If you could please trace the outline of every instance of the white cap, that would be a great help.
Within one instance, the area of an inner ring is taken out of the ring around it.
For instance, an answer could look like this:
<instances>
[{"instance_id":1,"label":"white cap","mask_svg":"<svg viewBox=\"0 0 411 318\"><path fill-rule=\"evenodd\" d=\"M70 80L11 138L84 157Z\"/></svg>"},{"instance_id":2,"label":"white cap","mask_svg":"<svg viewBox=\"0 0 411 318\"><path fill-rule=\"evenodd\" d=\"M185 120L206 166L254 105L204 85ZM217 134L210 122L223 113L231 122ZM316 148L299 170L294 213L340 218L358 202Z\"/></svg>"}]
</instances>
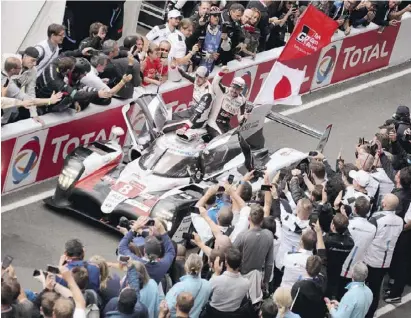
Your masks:
<instances>
[{"instance_id":1,"label":"white cap","mask_svg":"<svg viewBox=\"0 0 411 318\"><path fill-rule=\"evenodd\" d=\"M182 15L179 10L174 9L170 11L167 16L169 18L167 19L174 18L182 17Z\"/></svg>"},{"instance_id":2,"label":"white cap","mask_svg":"<svg viewBox=\"0 0 411 318\"><path fill-rule=\"evenodd\" d=\"M368 173L362 170L357 171L353 170L352 169L349 173L349 177L350 177L357 182L360 186L364 188L367 187L370 181L370 177Z\"/></svg>"},{"instance_id":3,"label":"white cap","mask_svg":"<svg viewBox=\"0 0 411 318\"><path fill-rule=\"evenodd\" d=\"M231 85L236 86L240 88L244 88L245 86L245 82L243 78L239 77L235 77L232 82Z\"/></svg>"},{"instance_id":4,"label":"white cap","mask_svg":"<svg viewBox=\"0 0 411 318\"><path fill-rule=\"evenodd\" d=\"M207 68L204 66L199 66L196 71L196 75L203 78L208 77L209 73Z\"/></svg>"}]
</instances>

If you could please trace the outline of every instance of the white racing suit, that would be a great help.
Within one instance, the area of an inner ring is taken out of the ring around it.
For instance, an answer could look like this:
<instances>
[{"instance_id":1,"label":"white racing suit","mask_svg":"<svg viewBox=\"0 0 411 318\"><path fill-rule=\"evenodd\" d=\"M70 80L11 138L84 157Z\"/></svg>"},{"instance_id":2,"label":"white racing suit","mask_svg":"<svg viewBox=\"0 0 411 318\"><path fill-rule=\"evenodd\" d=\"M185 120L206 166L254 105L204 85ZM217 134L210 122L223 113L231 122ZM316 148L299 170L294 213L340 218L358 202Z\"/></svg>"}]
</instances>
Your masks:
<instances>
[{"instance_id":1,"label":"white racing suit","mask_svg":"<svg viewBox=\"0 0 411 318\"><path fill-rule=\"evenodd\" d=\"M208 132L213 138L219 135L227 132L231 129L230 122L231 118L234 116L244 115L246 106L247 99L241 94L235 98L231 96L229 92L229 88L221 84L221 80L224 73L219 72L213 79L212 86L213 92L215 96L215 101L209 117L208 124L207 128Z\"/></svg>"}]
</instances>

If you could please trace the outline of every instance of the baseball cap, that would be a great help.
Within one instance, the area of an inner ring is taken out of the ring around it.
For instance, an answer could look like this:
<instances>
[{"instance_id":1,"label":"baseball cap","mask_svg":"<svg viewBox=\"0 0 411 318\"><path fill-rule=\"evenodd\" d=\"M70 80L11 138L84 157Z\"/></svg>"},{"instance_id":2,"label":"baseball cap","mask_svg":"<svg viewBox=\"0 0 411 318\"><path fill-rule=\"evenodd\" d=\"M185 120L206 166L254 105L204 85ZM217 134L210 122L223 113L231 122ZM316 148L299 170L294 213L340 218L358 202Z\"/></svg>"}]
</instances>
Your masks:
<instances>
[{"instance_id":1,"label":"baseball cap","mask_svg":"<svg viewBox=\"0 0 411 318\"><path fill-rule=\"evenodd\" d=\"M236 87L239 88L244 88L245 84L245 82L243 78L239 77L235 77L232 82L231 85Z\"/></svg>"},{"instance_id":2,"label":"baseball cap","mask_svg":"<svg viewBox=\"0 0 411 318\"><path fill-rule=\"evenodd\" d=\"M145 254L148 256L153 255L157 255L155 256L160 257L162 249L162 247L161 243L156 237L152 236L149 236L145 238L145 245L144 243Z\"/></svg>"},{"instance_id":3,"label":"baseball cap","mask_svg":"<svg viewBox=\"0 0 411 318\"><path fill-rule=\"evenodd\" d=\"M27 47L24 52L24 54L36 59L39 57L39 53L37 49L33 47Z\"/></svg>"},{"instance_id":4,"label":"baseball cap","mask_svg":"<svg viewBox=\"0 0 411 318\"><path fill-rule=\"evenodd\" d=\"M368 173L363 170L355 171L356 170L352 170L349 172L349 176L354 180L362 187L367 187L370 181L370 177Z\"/></svg>"},{"instance_id":5,"label":"baseball cap","mask_svg":"<svg viewBox=\"0 0 411 318\"><path fill-rule=\"evenodd\" d=\"M209 74L208 69L204 66L199 66L196 71L196 75L203 78L206 77L208 77Z\"/></svg>"},{"instance_id":6,"label":"baseball cap","mask_svg":"<svg viewBox=\"0 0 411 318\"><path fill-rule=\"evenodd\" d=\"M172 10L168 13L168 19L173 18L183 17L182 16L182 15L179 10L174 9Z\"/></svg>"}]
</instances>

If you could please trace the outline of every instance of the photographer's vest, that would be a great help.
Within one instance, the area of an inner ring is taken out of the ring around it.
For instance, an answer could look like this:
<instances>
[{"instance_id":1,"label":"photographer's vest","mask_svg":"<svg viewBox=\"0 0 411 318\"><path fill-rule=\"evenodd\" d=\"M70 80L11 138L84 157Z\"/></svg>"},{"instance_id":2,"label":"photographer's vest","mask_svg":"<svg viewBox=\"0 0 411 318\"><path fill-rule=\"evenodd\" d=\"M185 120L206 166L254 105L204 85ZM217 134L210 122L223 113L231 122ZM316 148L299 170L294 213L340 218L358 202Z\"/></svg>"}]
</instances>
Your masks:
<instances>
[{"instance_id":1,"label":"photographer's vest","mask_svg":"<svg viewBox=\"0 0 411 318\"><path fill-rule=\"evenodd\" d=\"M39 53L39 57L37 63L37 77L38 77L42 74L45 69L54 59L58 57L59 53L59 47L57 47L53 52L51 49L48 40L44 40L35 46Z\"/></svg>"}]
</instances>

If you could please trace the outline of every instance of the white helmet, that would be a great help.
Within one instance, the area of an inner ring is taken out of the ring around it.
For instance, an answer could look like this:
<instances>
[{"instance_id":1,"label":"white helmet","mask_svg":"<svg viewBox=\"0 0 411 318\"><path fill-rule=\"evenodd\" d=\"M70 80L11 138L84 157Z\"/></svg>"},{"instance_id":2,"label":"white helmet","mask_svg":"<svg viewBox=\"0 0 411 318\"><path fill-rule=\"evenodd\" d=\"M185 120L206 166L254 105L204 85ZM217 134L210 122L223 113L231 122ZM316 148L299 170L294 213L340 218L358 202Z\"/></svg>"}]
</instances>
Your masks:
<instances>
[{"instance_id":1,"label":"white helmet","mask_svg":"<svg viewBox=\"0 0 411 318\"><path fill-rule=\"evenodd\" d=\"M231 85L231 86L235 86L235 87L243 89L244 88L246 83L245 82L243 78L239 77L235 77L232 82Z\"/></svg>"}]
</instances>

